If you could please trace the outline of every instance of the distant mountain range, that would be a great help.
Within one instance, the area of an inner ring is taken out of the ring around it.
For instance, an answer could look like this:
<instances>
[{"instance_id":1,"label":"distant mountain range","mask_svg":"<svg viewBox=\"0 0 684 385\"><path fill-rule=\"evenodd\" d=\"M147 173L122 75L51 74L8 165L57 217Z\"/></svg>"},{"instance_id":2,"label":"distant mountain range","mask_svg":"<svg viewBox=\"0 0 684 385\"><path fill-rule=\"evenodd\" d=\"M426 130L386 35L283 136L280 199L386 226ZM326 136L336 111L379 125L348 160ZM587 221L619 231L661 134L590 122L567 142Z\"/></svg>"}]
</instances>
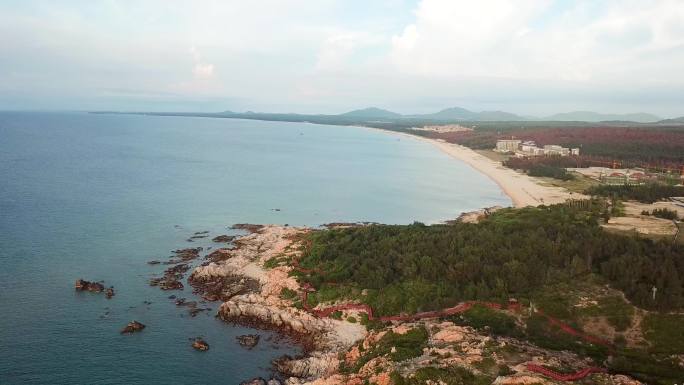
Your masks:
<instances>
[{"instance_id":1,"label":"distant mountain range","mask_svg":"<svg viewBox=\"0 0 684 385\"><path fill-rule=\"evenodd\" d=\"M374 107L351 111L337 116L359 119L377 119L375 120L404 118L446 121L526 121L534 120L553 121L605 122L603 121L625 121L643 123L659 122L662 118L651 114L643 113L619 114L605 114L589 111L577 111L564 113L560 113L541 118L526 117L503 111L487 111L475 112L459 107L455 107L444 109L435 113L425 114L404 115L390 111ZM681 123L679 119L669 119L669 121Z\"/></svg>"},{"instance_id":2,"label":"distant mountain range","mask_svg":"<svg viewBox=\"0 0 684 385\"><path fill-rule=\"evenodd\" d=\"M394 119L403 117L401 114L386 110L374 107L370 107L363 109L355 110L345 113L339 114L339 116L353 118L376 119Z\"/></svg>"},{"instance_id":3,"label":"distant mountain range","mask_svg":"<svg viewBox=\"0 0 684 385\"><path fill-rule=\"evenodd\" d=\"M667 119L659 121L659 123L662 123L666 124L670 123L671 125L672 123L679 124L684 124L684 116L682 116L682 117L670 119Z\"/></svg>"},{"instance_id":4,"label":"distant mountain range","mask_svg":"<svg viewBox=\"0 0 684 385\"><path fill-rule=\"evenodd\" d=\"M618 114L605 114L588 111L579 111L557 114L545 117L538 117L522 116L503 111L486 111L476 112L458 107L447 108L434 113L406 115L375 107L371 107L338 114L308 114L255 112L251 111L241 112L226 111L213 113L203 112L129 112L95 111L91 113L127 113L166 116L183 116L229 118L271 121L304 122L321 124L342 125L364 125L374 127L410 128L423 125L476 122L483 122L479 125L508 125L518 126L521 121L527 126L591 126L596 124L612 126L639 125L649 126L656 125L669 125L680 126L684 125L684 117L663 120L655 115L644 113Z\"/></svg>"}]
</instances>

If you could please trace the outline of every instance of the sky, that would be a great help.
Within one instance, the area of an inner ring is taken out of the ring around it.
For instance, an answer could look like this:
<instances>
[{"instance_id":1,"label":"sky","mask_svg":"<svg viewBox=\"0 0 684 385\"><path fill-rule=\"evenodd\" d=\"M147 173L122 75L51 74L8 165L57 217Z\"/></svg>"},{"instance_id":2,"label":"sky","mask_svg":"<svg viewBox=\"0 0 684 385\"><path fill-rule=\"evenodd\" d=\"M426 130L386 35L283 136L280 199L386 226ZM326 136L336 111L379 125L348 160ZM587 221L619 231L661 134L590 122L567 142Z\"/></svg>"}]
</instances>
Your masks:
<instances>
[{"instance_id":1,"label":"sky","mask_svg":"<svg viewBox=\"0 0 684 385\"><path fill-rule=\"evenodd\" d=\"M60 1L0 0L0 110L236 111L335 113L372 106L404 113L426 113L454 106L476 110L503 110L525 115L543 116L559 112L589 110L610 113L646 112L665 117L684 116L684 0L236 0L145 0L64 0Z\"/></svg>"}]
</instances>

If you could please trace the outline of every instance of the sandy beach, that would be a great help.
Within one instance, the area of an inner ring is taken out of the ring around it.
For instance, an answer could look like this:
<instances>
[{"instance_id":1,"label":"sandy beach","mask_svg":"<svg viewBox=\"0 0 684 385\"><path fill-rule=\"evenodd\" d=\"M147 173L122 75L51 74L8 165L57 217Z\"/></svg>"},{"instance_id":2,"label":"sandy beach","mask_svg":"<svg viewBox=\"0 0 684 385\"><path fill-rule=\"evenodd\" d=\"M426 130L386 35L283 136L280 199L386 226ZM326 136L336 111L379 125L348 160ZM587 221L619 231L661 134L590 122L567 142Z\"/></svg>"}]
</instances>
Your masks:
<instances>
[{"instance_id":1,"label":"sandy beach","mask_svg":"<svg viewBox=\"0 0 684 385\"><path fill-rule=\"evenodd\" d=\"M537 179L505 167L499 163L480 154L467 147L437 139L431 139L404 133L382 130L384 132L392 133L400 136L424 141L431 144L441 151L453 158L464 162L479 172L493 180L512 201L514 207L537 206L543 204L551 204L562 203L569 199L582 199L587 197L581 194L573 193L562 188L541 185Z\"/></svg>"},{"instance_id":2,"label":"sandy beach","mask_svg":"<svg viewBox=\"0 0 684 385\"><path fill-rule=\"evenodd\" d=\"M454 158L463 161L478 171L484 174L494 181L511 199L515 207L538 206L536 205L562 203L569 199L585 198L582 194L572 193L562 188L557 187L543 186L534 178L503 166L499 163L480 154L467 147L438 140L425 139L445 153Z\"/></svg>"}]
</instances>

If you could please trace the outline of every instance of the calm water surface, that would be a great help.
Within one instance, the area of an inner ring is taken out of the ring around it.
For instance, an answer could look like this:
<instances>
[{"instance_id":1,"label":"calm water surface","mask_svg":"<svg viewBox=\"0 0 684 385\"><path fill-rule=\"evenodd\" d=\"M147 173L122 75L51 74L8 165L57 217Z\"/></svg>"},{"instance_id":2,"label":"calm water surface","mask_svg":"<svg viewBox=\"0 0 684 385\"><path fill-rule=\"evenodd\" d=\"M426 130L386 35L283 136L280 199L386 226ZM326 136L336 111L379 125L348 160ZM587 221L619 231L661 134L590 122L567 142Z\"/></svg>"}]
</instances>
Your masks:
<instances>
[{"instance_id":1,"label":"calm water surface","mask_svg":"<svg viewBox=\"0 0 684 385\"><path fill-rule=\"evenodd\" d=\"M171 294L146 285L150 276L162 271L165 266L149 266L145 261L168 258L172 249L193 246L212 246L210 241L189 243L185 240L196 231L210 231L212 236L229 233L226 227L239 222L318 225L334 221L374 221L387 223L436 222L455 217L460 212L485 206L511 204L494 183L465 165L449 158L426 143L362 128L221 119L86 114L82 113L0 113L0 384L156 384L237 383L253 376L270 376L270 360L283 354L296 354L299 349L286 341L265 341L271 334L262 332L262 342L250 352L239 347L234 337L251 331L215 320L216 303L208 304L214 311L193 318L167 298ZM74 292L73 282L78 277L104 281L118 291L111 301L100 295ZM119 330L133 318L149 325L142 333L120 336ZM207 353L195 352L187 338L203 335L212 347ZM181 296L192 297L187 288Z\"/></svg>"}]
</instances>

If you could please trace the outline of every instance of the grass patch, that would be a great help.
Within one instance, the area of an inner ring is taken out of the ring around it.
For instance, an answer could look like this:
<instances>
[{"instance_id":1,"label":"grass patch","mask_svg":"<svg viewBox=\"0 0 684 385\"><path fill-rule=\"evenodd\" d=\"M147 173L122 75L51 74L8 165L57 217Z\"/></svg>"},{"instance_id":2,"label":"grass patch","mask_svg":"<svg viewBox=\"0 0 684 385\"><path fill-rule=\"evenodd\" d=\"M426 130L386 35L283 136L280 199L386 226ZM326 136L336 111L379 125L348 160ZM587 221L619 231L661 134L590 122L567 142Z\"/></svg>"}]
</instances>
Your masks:
<instances>
[{"instance_id":1,"label":"grass patch","mask_svg":"<svg viewBox=\"0 0 684 385\"><path fill-rule=\"evenodd\" d=\"M276 267L282 266L282 265L290 262L290 258L280 255L271 258L265 261L263 265L265 269L272 269Z\"/></svg>"},{"instance_id":2,"label":"grass patch","mask_svg":"<svg viewBox=\"0 0 684 385\"><path fill-rule=\"evenodd\" d=\"M684 351L684 315L674 314L668 314L650 313L643 319L642 326L646 340L652 344L651 350L653 353L682 354Z\"/></svg>"},{"instance_id":3,"label":"grass patch","mask_svg":"<svg viewBox=\"0 0 684 385\"><path fill-rule=\"evenodd\" d=\"M566 180L561 180L548 177L537 177L542 183L544 185L556 187L560 187L566 189L571 192L576 193L582 193L588 189L597 185L599 185L599 182L595 180L576 172L571 172L570 175L572 175L574 179Z\"/></svg>"},{"instance_id":4,"label":"grass patch","mask_svg":"<svg viewBox=\"0 0 684 385\"><path fill-rule=\"evenodd\" d=\"M580 316L601 317L605 317L610 324L616 331L621 332L625 331L632 324L632 320L635 312L634 307L627 303L620 296L612 296L608 297L603 297L598 299L598 305L592 306L582 309L578 309Z\"/></svg>"},{"instance_id":5,"label":"grass patch","mask_svg":"<svg viewBox=\"0 0 684 385\"><path fill-rule=\"evenodd\" d=\"M500 311L494 310L481 305L477 305L460 315L451 317L451 320L455 323L462 325L470 326L476 329L485 330L494 334L499 335L516 337L520 337L523 333L517 326L514 318Z\"/></svg>"},{"instance_id":6,"label":"grass patch","mask_svg":"<svg viewBox=\"0 0 684 385\"><path fill-rule=\"evenodd\" d=\"M283 299L290 300L295 300L299 298L297 291L289 289L290 288L283 288L280 293L280 297Z\"/></svg>"}]
</instances>

